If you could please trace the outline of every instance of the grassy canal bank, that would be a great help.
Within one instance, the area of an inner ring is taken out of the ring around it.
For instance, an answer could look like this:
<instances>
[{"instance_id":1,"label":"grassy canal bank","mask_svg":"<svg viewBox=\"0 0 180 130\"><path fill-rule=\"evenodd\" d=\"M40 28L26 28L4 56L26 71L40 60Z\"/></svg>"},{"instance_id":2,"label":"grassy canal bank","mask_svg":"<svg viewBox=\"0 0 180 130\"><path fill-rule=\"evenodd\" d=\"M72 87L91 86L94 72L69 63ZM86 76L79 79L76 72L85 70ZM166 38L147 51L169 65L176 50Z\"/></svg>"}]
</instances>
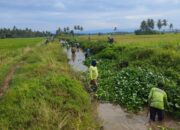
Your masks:
<instances>
[{"instance_id":1,"label":"grassy canal bank","mask_svg":"<svg viewBox=\"0 0 180 130\"><path fill-rule=\"evenodd\" d=\"M93 115L93 109L90 101L89 96L85 91L81 82L77 79L75 75L77 75L70 67L67 62L67 58L59 44L55 43L51 43L47 45L34 46L28 47L28 52L18 58L17 63L22 63L15 71L9 84L8 88L0 100L0 129L7 130L11 129L16 130L24 129L29 130L41 129L46 130L75 130L73 129L80 130L92 130L97 128ZM2 81L4 79L1 77Z\"/></svg>"}]
</instances>

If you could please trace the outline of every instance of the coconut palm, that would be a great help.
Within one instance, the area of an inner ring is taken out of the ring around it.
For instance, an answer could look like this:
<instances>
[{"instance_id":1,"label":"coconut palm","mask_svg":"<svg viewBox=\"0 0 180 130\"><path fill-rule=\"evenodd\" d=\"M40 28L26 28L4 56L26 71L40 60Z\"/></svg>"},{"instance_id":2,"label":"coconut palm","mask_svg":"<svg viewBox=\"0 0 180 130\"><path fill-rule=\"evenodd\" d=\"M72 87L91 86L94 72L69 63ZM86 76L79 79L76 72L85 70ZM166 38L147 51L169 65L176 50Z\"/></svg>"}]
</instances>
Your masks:
<instances>
[{"instance_id":1,"label":"coconut palm","mask_svg":"<svg viewBox=\"0 0 180 130\"><path fill-rule=\"evenodd\" d=\"M157 26L159 30L160 31L163 25L161 19L159 19L157 23Z\"/></svg>"},{"instance_id":2,"label":"coconut palm","mask_svg":"<svg viewBox=\"0 0 180 130\"><path fill-rule=\"evenodd\" d=\"M172 22L169 26L171 32L172 30L173 32L173 26Z\"/></svg>"},{"instance_id":3,"label":"coconut palm","mask_svg":"<svg viewBox=\"0 0 180 130\"><path fill-rule=\"evenodd\" d=\"M83 27L81 25L80 30L81 31L83 31Z\"/></svg>"},{"instance_id":4,"label":"coconut palm","mask_svg":"<svg viewBox=\"0 0 180 130\"><path fill-rule=\"evenodd\" d=\"M67 30L66 29L66 28L63 29L64 31L65 34Z\"/></svg>"},{"instance_id":5,"label":"coconut palm","mask_svg":"<svg viewBox=\"0 0 180 130\"><path fill-rule=\"evenodd\" d=\"M165 26L166 28L167 24L167 20L165 19L164 18L162 22L163 26Z\"/></svg>"},{"instance_id":6,"label":"coconut palm","mask_svg":"<svg viewBox=\"0 0 180 130\"><path fill-rule=\"evenodd\" d=\"M147 21L147 25L149 30L153 30L154 28L154 20L152 19L148 19Z\"/></svg>"},{"instance_id":7,"label":"coconut palm","mask_svg":"<svg viewBox=\"0 0 180 130\"><path fill-rule=\"evenodd\" d=\"M144 20L142 21L140 26L141 30L146 31L147 29L147 22Z\"/></svg>"},{"instance_id":8,"label":"coconut palm","mask_svg":"<svg viewBox=\"0 0 180 130\"><path fill-rule=\"evenodd\" d=\"M77 30L77 26L75 24L74 29L75 32Z\"/></svg>"},{"instance_id":9,"label":"coconut palm","mask_svg":"<svg viewBox=\"0 0 180 130\"><path fill-rule=\"evenodd\" d=\"M117 27L114 27L114 34L117 30Z\"/></svg>"},{"instance_id":10,"label":"coconut palm","mask_svg":"<svg viewBox=\"0 0 180 130\"><path fill-rule=\"evenodd\" d=\"M69 32L70 30L70 28L68 27L66 27L66 31Z\"/></svg>"},{"instance_id":11,"label":"coconut palm","mask_svg":"<svg viewBox=\"0 0 180 130\"><path fill-rule=\"evenodd\" d=\"M77 30L80 30L80 25L77 25Z\"/></svg>"}]
</instances>

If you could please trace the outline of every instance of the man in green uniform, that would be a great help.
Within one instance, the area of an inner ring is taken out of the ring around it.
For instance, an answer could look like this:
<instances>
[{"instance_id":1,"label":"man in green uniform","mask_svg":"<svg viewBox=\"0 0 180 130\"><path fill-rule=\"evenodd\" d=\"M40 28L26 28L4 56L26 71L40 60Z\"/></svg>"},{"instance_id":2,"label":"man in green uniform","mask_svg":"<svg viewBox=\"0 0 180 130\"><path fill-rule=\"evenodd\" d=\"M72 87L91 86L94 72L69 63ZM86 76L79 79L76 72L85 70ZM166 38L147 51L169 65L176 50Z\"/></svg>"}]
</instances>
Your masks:
<instances>
[{"instance_id":1,"label":"man in green uniform","mask_svg":"<svg viewBox=\"0 0 180 130\"><path fill-rule=\"evenodd\" d=\"M164 106L167 105L168 107L167 95L165 91L163 89L164 85L162 83L158 83L158 87L156 88L152 88L149 95L148 99L150 106L150 121L155 121L156 115L158 115L158 121L162 121L164 118Z\"/></svg>"}]
</instances>

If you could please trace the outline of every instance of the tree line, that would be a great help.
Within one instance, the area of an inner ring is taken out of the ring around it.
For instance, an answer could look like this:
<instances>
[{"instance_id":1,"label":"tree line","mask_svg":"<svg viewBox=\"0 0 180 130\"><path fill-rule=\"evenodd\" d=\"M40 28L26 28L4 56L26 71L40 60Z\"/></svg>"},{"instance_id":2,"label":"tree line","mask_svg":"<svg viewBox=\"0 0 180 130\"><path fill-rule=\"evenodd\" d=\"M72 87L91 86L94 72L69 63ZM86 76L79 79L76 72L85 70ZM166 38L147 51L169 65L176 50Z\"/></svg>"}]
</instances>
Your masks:
<instances>
[{"instance_id":1,"label":"tree line","mask_svg":"<svg viewBox=\"0 0 180 130\"><path fill-rule=\"evenodd\" d=\"M166 28L168 27L169 28L168 32L172 32L174 31L173 26L173 24L171 23L167 23L169 22L165 19L161 20L160 18L156 23L155 20L151 19L146 19L148 20L143 20L140 25L140 29L136 30L135 29L135 34L139 35L142 34L155 34L164 33ZM157 27L158 30L154 29ZM161 30L164 29L163 31Z\"/></svg>"},{"instance_id":2,"label":"tree line","mask_svg":"<svg viewBox=\"0 0 180 130\"><path fill-rule=\"evenodd\" d=\"M28 28L24 29L18 29L15 25L12 29L8 28L0 28L0 37L1 39L6 38L21 38L36 37L43 37L52 36L52 33L47 31L41 31L43 32L39 31L33 31L33 30Z\"/></svg>"},{"instance_id":3,"label":"tree line","mask_svg":"<svg viewBox=\"0 0 180 130\"><path fill-rule=\"evenodd\" d=\"M59 27L56 31L56 35L66 34L70 34L74 36L76 33L79 33L83 31L85 29L83 27L79 25L75 25L73 29L72 29L69 27L65 27L62 29Z\"/></svg>"}]
</instances>

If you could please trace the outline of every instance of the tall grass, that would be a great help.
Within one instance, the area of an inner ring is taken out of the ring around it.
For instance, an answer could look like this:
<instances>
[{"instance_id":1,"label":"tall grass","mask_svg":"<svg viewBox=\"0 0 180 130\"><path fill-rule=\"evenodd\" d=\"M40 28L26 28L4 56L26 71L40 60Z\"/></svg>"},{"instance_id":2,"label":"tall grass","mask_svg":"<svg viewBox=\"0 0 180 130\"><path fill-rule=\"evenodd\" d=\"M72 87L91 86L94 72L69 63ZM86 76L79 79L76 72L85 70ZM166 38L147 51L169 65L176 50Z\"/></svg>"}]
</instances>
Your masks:
<instances>
[{"instance_id":1,"label":"tall grass","mask_svg":"<svg viewBox=\"0 0 180 130\"><path fill-rule=\"evenodd\" d=\"M58 129L67 130L77 130L96 129L96 124L93 119L92 109L88 94L85 91L82 85L76 78L73 74L72 71L67 63L67 59L61 48L58 44L53 43L46 46L37 46L32 48L32 50L21 57L23 64L16 72L10 85L10 87L0 102L0 129L7 130L5 129L21 130L25 129L30 130L60 130Z\"/></svg>"}]
</instances>

